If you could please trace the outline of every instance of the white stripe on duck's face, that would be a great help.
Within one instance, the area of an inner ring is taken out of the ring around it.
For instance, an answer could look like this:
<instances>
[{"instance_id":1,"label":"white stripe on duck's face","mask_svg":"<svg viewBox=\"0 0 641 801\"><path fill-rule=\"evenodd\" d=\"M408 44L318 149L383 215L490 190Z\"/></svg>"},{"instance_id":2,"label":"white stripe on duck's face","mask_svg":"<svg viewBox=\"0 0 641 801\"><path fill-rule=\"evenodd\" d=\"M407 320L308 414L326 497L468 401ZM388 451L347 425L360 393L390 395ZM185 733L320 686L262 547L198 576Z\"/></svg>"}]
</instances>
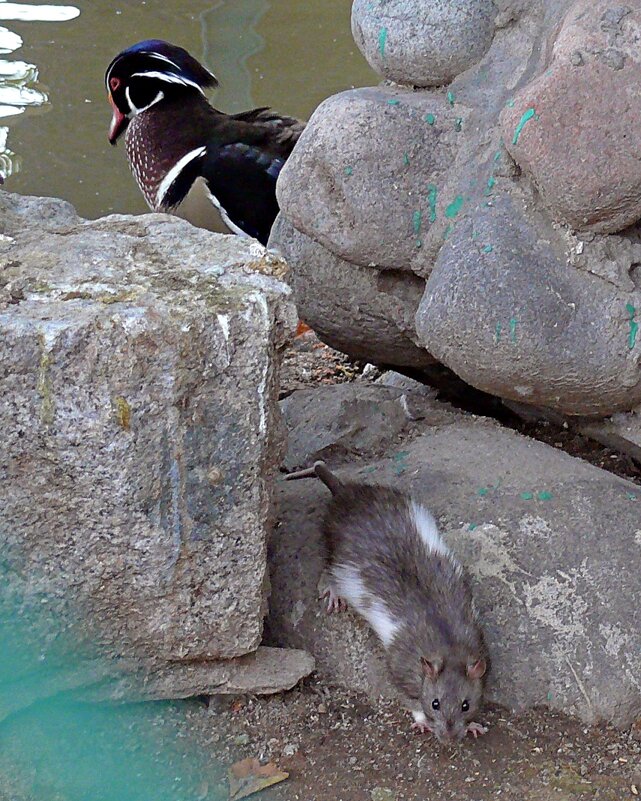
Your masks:
<instances>
[{"instance_id":1,"label":"white stripe on duck's face","mask_svg":"<svg viewBox=\"0 0 641 801\"><path fill-rule=\"evenodd\" d=\"M133 73L130 77L151 78L170 84L177 84L197 89L204 97L203 89L194 81L186 77L160 71L143 71L145 72Z\"/></svg>"},{"instance_id":2,"label":"white stripe on duck's face","mask_svg":"<svg viewBox=\"0 0 641 801\"><path fill-rule=\"evenodd\" d=\"M129 86L125 87L125 95L131 112L126 116L131 119L137 115L145 111L158 103L164 99L164 93L160 89L159 91L152 101L143 107L139 108L136 106L131 98Z\"/></svg>"},{"instance_id":3,"label":"white stripe on duck's face","mask_svg":"<svg viewBox=\"0 0 641 801\"><path fill-rule=\"evenodd\" d=\"M172 60L168 57L160 53L156 52L145 53L148 57L168 63L174 67L174 68L179 69L178 65Z\"/></svg>"}]
</instances>

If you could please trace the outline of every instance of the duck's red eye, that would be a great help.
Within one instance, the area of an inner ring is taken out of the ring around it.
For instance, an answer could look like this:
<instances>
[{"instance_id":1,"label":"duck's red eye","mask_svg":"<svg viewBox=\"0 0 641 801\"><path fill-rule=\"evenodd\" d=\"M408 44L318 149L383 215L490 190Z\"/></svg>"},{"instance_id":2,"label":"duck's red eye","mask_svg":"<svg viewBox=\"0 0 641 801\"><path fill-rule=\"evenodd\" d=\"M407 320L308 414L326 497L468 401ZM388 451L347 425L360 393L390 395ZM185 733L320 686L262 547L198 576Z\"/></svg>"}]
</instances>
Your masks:
<instances>
[{"instance_id":1,"label":"duck's red eye","mask_svg":"<svg viewBox=\"0 0 641 801\"><path fill-rule=\"evenodd\" d=\"M120 85L121 84L121 80L117 77L114 77L110 78L109 83L111 91L116 91Z\"/></svg>"}]
</instances>

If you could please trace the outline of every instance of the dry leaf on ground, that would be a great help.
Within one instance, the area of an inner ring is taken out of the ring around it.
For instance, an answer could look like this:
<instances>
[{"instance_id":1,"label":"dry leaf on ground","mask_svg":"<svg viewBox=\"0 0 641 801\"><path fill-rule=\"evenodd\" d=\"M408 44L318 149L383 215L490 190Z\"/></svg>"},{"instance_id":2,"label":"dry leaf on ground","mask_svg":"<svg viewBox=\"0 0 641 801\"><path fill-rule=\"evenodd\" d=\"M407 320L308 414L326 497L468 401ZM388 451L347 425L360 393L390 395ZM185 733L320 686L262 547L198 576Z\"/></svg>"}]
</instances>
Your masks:
<instances>
[{"instance_id":1,"label":"dry leaf on ground","mask_svg":"<svg viewBox=\"0 0 641 801\"><path fill-rule=\"evenodd\" d=\"M261 764L257 758L247 758L236 763L230 767L228 773L230 801L238 801L277 783L284 781L289 777L288 773L279 769L274 763Z\"/></svg>"}]
</instances>

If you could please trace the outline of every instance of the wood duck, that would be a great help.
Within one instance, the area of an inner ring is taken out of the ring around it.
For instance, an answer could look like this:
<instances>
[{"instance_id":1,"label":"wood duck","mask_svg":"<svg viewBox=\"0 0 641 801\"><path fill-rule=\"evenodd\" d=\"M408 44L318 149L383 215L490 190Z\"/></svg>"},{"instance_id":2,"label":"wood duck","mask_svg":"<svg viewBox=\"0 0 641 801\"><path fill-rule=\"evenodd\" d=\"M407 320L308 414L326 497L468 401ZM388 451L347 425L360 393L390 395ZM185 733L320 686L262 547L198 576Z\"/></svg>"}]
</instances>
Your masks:
<instances>
[{"instance_id":1,"label":"wood duck","mask_svg":"<svg viewBox=\"0 0 641 801\"><path fill-rule=\"evenodd\" d=\"M279 173L304 128L304 123L265 108L229 115L211 107L204 92L219 85L216 77L182 48L160 40L146 40L124 50L108 66L105 81L113 114L108 139L114 146L124 131L127 156L132 172L147 203L153 211L172 213L202 227L256 238L265 245L278 210L275 188Z\"/></svg>"}]
</instances>

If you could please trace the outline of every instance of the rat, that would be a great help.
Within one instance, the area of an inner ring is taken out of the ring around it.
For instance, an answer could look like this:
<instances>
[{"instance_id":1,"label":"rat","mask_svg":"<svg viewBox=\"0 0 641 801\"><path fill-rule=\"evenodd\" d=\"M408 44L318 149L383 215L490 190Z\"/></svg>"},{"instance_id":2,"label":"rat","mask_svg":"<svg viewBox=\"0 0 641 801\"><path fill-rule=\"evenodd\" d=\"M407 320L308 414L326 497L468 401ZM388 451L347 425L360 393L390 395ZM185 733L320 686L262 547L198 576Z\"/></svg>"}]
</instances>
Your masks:
<instances>
[{"instance_id":1,"label":"rat","mask_svg":"<svg viewBox=\"0 0 641 801\"><path fill-rule=\"evenodd\" d=\"M441 743L461 739L469 732L476 738L488 729L472 720L480 708L489 660L472 595L463 569L441 538L434 517L426 508L411 497L391 487L342 481L329 470L323 461L319 461L311 468L288 474L287 479L317 476L333 493L323 523L327 562L326 573L329 580L320 597L327 598L327 613L344 611L349 605L368 622L384 646L391 683L406 700L406 704L414 719L412 728L433 733Z\"/></svg>"}]
</instances>

